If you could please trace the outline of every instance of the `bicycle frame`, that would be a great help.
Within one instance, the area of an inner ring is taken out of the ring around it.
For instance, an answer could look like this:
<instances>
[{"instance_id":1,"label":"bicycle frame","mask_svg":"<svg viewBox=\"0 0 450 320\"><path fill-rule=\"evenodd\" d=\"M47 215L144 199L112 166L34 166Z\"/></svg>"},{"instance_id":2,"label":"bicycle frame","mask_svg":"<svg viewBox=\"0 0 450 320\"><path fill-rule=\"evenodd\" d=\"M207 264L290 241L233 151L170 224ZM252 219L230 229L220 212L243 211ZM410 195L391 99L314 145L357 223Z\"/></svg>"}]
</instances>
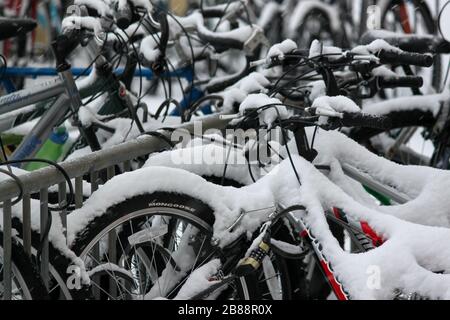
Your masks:
<instances>
[{"instance_id":1,"label":"bicycle frame","mask_svg":"<svg viewBox=\"0 0 450 320\"><path fill-rule=\"evenodd\" d=\"M81 105L81 99L70 69L59 72L59 78L54 79L28 89L23 90L4 96L0 98L0 115L15 110L52 98L57 97L57 99L52 103L50 108L38 122L24 139L12 155L11 160L20 160L33 157L50 134L52 129L62 120L64 116L70 109L77 110Z\"/></svg>"},{"instance_id":2,"label":"bicycle frame","mask_svg":"<svg viewBox=\"0 0 450 320\"><path fill-rule=\"evenodd\" d=\"M4 70L3 76L4 78L0 81L8 93L16 92L16 88L14 84L8 77L29 77L33 79L40 77L55 76L58 74L56 68L48 67L41 67L37 68L31 67L9 67ZM87 76L92 70L92 68L72 68L72 72L73 76ZM151 70L142 67L142 71L136 70L134 76L137 77L144 77L147 79L151 79L153 76ZM114 72L117 74L122 74L124 70L123 68L119 68Z\"/></svg>"},{"instance_id":3,"label":"bicycle frame","mask_svg":"<svg viewBox=\"0 0 450 320\"><path fill-rule=\"evenodd\" d=\"M295 232L307 245L314 253L319 263L320 269L338 300L349 300L350 296L335 275L330 262L324 254L320 242L316 239L305 221L300 217L294 215L291 211L286 217L289 222L294 228ZM382 244L383 240L373 231L367 223L361 221L357 224L348 221L344 212L336 208L332 208L333 214L327 214L327 218L337 223L349 232L350 236L355 244L363 251L367 251L367 245L373 247ZM373 179L361 173L356 169L346 164L342 164L344 174L362 184L369 187L375 191L388 196L399 204L403 204L410 200L405 196L377 182ZM366 243L361 243L362 239L357 237L359 235L366 239Z\"/></svg>"}]
</instances>

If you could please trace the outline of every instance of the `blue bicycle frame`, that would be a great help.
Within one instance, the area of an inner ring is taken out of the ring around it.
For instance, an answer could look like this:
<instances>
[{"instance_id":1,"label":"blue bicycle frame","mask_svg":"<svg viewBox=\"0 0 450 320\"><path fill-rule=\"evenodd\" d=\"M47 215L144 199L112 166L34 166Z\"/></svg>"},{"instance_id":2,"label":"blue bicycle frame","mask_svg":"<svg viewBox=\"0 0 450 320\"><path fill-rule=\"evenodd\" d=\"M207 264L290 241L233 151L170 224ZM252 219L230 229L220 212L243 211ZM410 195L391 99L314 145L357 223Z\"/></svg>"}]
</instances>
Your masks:
<instances>
[{"instance_id":1,"label":"blue bicycle frame","mask_svg":"<svg viewBox=\"0 0 450 320\"><path fill-rule=\"evenodd\" d=\"M27 77L34 78L48 76L56 76L57 72L55 68L47 67L9 67L4 70L2 82L1 83L7 91L9 93L15 92L16 88L10 78L13 77ZM189 92L185 94L180 104L182 111L188 109L191 104L204 96L204 92L197 88L193 87ZM193 77L192 69L189 67L185 67L162 75L164 77L171 78L178 77L183 78L192 83ZM134 76L137 77L143 77L149 80L153 79L154 75L150 69L146 68L139 69L136 69ZM86 76L90 74L92 68L71 68L72 73L75 77L82 76ZM208 104L200 110L205 114L211 114L212 112L211 108ZM180 111L176 108L169 114L172 116L181 116ZM119 75L123 73L124 69L123 68L119 68L114 72Z\"/></svg>"}]
</instances>

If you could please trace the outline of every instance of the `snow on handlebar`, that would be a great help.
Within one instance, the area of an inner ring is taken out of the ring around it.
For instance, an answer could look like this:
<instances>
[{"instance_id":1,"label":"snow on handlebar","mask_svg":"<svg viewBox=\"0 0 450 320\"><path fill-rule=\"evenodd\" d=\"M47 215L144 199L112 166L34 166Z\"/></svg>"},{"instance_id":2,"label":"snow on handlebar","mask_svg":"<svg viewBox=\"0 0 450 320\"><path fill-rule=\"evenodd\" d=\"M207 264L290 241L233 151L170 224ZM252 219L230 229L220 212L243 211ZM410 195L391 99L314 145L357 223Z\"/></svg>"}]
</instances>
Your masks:
<instances>
[{"instance_id":1,"label":"snow on handlebar","mask_svg":"<svg viewBox=\"0 0 450 320\"><path fill-rule=\"evenodd\" d=\"M111 8L108 4L103 1L83 0L75 0L74 3L75 6L83 6L83 5L97 12L98 16L112 16L113 12Z\"/></svg>"},{"instance_id":2,"label":"snow on handlebar","mask_svg":"<svg viewBox=\"0 0 450 320\"><path fill-rule=\"evenodd\" d=\"M101 25L100 21L96 18L88 16L84 17L78 16L69 16L64 18L62 22L62 28L63 32L68 31L75 30L80 30L84 29L86 30L93 31L95 35L97 40L104 41L106 37L106 35Z\"/></svg>"},{"instance_id":3,"label":"snow on handlebar","mask_svg":"<svg viewBox=\"0 0 450 320\"><path fill-rule=\"evenodd\" d=\"M312 113L319 116L319 125L325 126L334 125L338 127L342 126L347 127L368 127L380 129L389 129L391 126L391 122L388 117L371 115L362 113L360 109L353 101L346 97L342 96L333 97L325 96L316 99L311 108L306 110Z\"/></svg>"}]
</instances>

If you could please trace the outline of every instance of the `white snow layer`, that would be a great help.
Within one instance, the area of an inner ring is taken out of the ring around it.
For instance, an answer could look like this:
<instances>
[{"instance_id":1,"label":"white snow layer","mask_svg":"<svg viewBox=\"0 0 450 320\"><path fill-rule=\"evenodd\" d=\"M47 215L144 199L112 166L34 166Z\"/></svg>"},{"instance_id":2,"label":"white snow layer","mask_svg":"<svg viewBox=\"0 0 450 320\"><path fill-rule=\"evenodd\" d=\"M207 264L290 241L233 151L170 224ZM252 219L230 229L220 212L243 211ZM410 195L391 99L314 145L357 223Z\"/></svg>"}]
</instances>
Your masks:
<instances>
[{"instance_id":1,"label":"white snow layer","mask_svg":"<svg viewBox=\"0 0 450 320\"><path fill-rule=\"evenodd\" d=\"M450 228L449 211L450 199L441 192L450 188L450 173L430 168L397 165L373 154L340 133L320 131L317 137L316 146L320 155L316 162L331 164L332 170L329 179L302 158L294 155L293 160L302 183L300 187L293 174L289 161L284 161L267 176L252 185L238 189L214 185L195 174L174 168L150 167L116 177L91 196L83 208L76 211L68 217L69 222L68 238L71 243L75 238L77 231L83 229L92 219L103 214L110 207L136 195L161 191L186 194L203 201L215 211L214 235L223 247L242 233L252 234L267 218L268 212L263 210L256 214L249 211L270 207L277 203L287 206L301 204L307 208L307 214L299 213L323 245L323 253L329 260L340 282L344 285L351 297L357 299L392 298L394 289L401 289L407 292L415 292L433 298L450 298L450 277L445 274L436 274L431 271L450 271L450 258L446 252L446 244L450 239ZM381 246L367 253L351 254L342 250L330 232L323 211L333 207L342 208L349 217L358 221L366 221L386 242ZM358 196L360 187L342 174L340 163L347 163L378 180L406 194L413 200L403 205L381 207L363 197ZM380 287L374 288L367 285L368 277L367 271L374 266L380 271ZM243 210L248 212L232 233L227 230Z\"/></svg>"}]
</instances>

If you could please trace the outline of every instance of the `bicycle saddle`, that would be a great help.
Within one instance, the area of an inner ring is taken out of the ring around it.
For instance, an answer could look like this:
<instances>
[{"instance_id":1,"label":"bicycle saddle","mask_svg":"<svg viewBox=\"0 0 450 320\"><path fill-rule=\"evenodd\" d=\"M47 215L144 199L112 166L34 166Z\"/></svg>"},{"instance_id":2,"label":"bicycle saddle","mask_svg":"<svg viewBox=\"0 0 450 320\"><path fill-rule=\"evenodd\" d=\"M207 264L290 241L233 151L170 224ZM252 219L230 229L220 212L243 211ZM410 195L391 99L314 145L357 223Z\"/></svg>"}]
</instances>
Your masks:
<instances>
[{"instance_id":1,"label":"bicycle saddle","mask_svg":"<svg viewBox=\"0 0 450 320\"><path fill-rule=\"evenodd\" d=\"M11 38L28 33L36 28L37 24L35 20L26 18L10 18L0 17L0 41Z\"/></svg>"}]
</instances>

